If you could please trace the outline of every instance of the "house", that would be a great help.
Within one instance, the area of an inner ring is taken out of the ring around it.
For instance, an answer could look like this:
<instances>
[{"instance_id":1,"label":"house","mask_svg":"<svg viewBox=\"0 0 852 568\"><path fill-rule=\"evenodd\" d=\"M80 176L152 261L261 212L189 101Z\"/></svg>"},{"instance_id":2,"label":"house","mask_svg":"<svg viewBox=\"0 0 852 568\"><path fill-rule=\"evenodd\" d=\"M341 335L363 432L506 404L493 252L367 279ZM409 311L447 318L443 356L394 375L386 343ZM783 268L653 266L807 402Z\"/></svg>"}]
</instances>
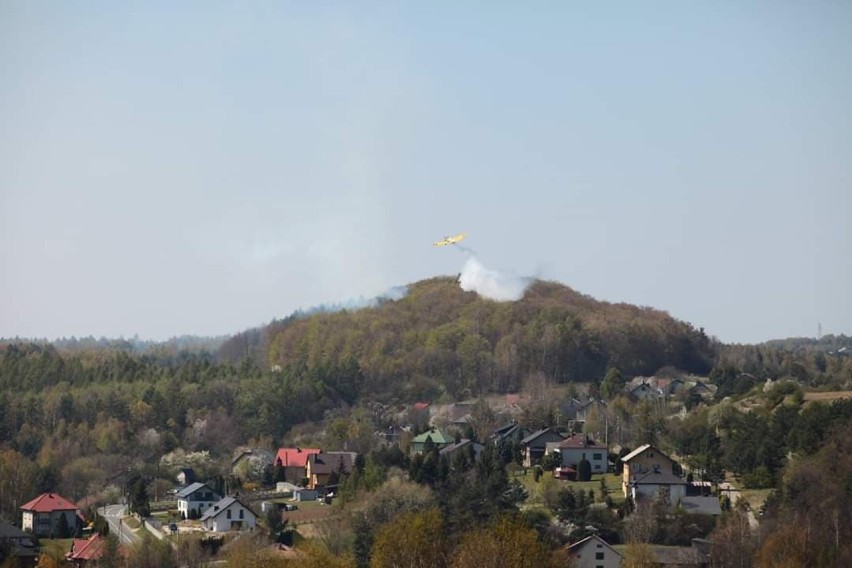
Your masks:
<instances>
[{"instance_id":1,"label":"house","mask_svg":"<svg viewBox=\"0 0 852 568\"><path fill-rule=\"evenodd\" d=\"M306 464L306 476L308 480L307 488L312 489L327 485L332 474L337 473L349 474L352 470L356 458L358 454L355 452L348 452L336 451L334 452L322 452L309 455Z\"/></svg>"},{"instance_id":2,"label":"house","mask_svg":"<svg viewBox=\"0 0 852 568\"><path fill-rule=\"evenodd\" d=\"M202 526L206 531L217 532L252 530L256 527L257 516L248 506L235 497L225 497L207 509L201 519Z\"/></svg>"},{"instance_id":3,"label":"house","mask_svg":"<svg viewBox=\"0 0 852 568\"><path fill-rule=\"evenodd\" d=\"M231 473L236 476L245 481L257 481L263 478L265 469L272 463L274 463L274 457L271 452L263 449L244 449L238 453L231 463Z\"/></svg>"},{"instance_id":4,"label":"house","mask_svg":"<svg viewBox=\"0 0 852 568\"><path fill-rule=\"evenodd\" d=\"M575 416L575 421L580 422L586 422L589 418L593 410L599 415L606 411L607 403L602 400L593 398L581 403L581 406L576 409Z\"/></svg>"},{"instance_id":5,"label":"house","mask_svg":"<svg viewBox=\"0 0 852 568\"><path fill-rule=\"evenodd\" d=\"M530 467L539 463L545 452L547 443L552 442L558 442L564 439L558 432L549 428L544 428L524 438L520 443L522 447L523 455L523 466Z\"/></svg>"},{"instance_id":6,"label":"house","mask_svg":"<svg viewBox=\"0 0 852 568\"><path fill-rule=\"evenodd\" d=\"M73 539L71 545L70 551L66 554L66 559L71 565L79 568L84 566L97 564L97 562L104 554L106 546L106 539L101 535L96 533L88 539Z\"/></svg>"},{"instance_id":7,"label":"house","mask_svg":"<svg viewBox=\"0 0 852 568\"><path fill-rule=\"evenodd\" d=\"M702 539L693 539L691 547L675 546L651 546L651 552L654 558L655 565L661 568L706 568L710 566L710 543Z\"/></svg>"},{"instance_id":8,"label":"house","mask_svg":"<svg viewBox=\"0 0 852 568\"><path fill-rule=\"evenodd\" d=\"M675 462L650 444L646 444L621 458L624 465L622 477L622 486L624 495L629 496L631 492L630 485L643 475L655 471L673 473Z\"/></svg>"},{"instance_id":9,"label":"house","mask_svg":"<svg viewBox=\"0 0 852 568\"><path fill-rule=\"evenodd\" d=\"M674 505L686 497L686 492L687 482L670 471L661 471L657 469L650 472L636 475L630 483L630 495L633 500L637 501L644 498L652 500L662 496L666 497L669 503Z\"/></svg>"},{"instance_id":10,"label":"house","mask_svg":"<svg viewBox=\"0 0 852 568\"><path fill-rule=\"evenodd\" d=\"M414 454L419 454L424 452L426 448L427 440L431 440L435 447L439 450L455 442L454 439L448 436L436 428L433 428L413 438L411 442L411 452Z\"/></svg>"},{"instance_id":11,"label":"house","mask_svg":"<svg viewBox=\"0 0 852 568\"><path fill-rule=\"evenodd\" d=\"M179 484L184 487L196 482L197 479L194 470L191 468L182 468L176 476L176 479Z\"/></svg>"},{"instance_id":12,"label":"house","mask_svg":"<svg viewBox=\"0 0 852 568\"><path fill-rule=\"evenodd\" d=\"M648 399L656 400L664 398L664 393L660 388L653 386L647 382L643 382L638 385L633 387L628 390L628 398L634 401L638 401Z\"/></svg>"},{"instance_id":13,"label":"house","mask_svg":"<svg viewBox=\"0 0 852 568\"><path fill-rule=\"evenodd\" d=\"M451 444L438 451L441 456L449 456L453 458L457 455L464 452L470 452L472 455L473 461L477 461L485 446L469 439L461 439L459 442Z\"/></svg>"},{"instance_id":14,"label":"house","mask_svg":"<svg viewBox=\"0 0 852 568\"><path fill-rule=\"evenodd\" d=\"M504 440L511 443L519 442L532 433L529 430L520 426L517 422L512 421L494 431L490 437L496 445L500 444Z\"/></svg>"},{"instance_id":15,"label":"house","mask_svg":"<svg viewBox=\"0 0 852 568\"><path fill-rule=\"evenodd\" d=\"M586 459L590 464L592 473L606 473L608 469L608 451L607 447L594 441L586 434L581 433L557 442L550 442L546 444L545 454L557 453L561 455L560 467L568 466L576 470L577 466L581 460Z\"/></svg>"},{"instance_id":16,"label":"house","mask_svg":"<svg viewBox=\"0 0 852 568\"><path fill-rule=\"evenodd\" d=\"M183 518L199 518L204 512L204 511L223 498L217 493L204 483L195 482L179 491L176 495L178 506L178 510Z\"/></svg>"},{"instance_id":17,"label":"house","mask_svg":"<svg viewBox=\"0 0 852 568\"><path fill-rule=\"evenodd\" d=\"M306 469L308 456L312 454L320 453L320 448L280 448L277 453L274 465L283 469L284 481L302 485L306 483L307 473Z\"/></svg>"},{"instance_id":18,"label":"house","mask_svg":"<svg viewBox=\"0 0 852 568\"><path fill-rule=\"evenodd\" d=\"M55 493L44 493L20 507L22 514L22 529L40 537L67 538L77 533L78 528L82 526L84 520L76 504Z\"/></svg>"},{"instance_id":19,"label":"house","mask_svg":"<svg viewBox=\"0 0 852 568\"><path fill-rule=\"evenodd\" d=\"M11 564L25 568L35 567L39 558L39 551L38 546L34 543L32 535L0 519L0 565L3 565L6 560L10 558L14 558ZM17 560L17 564L13 563Z\"/></svg>"},{"instance_id":20,"label":"house","mask_svg":"<svg viewBox=\"0 0 852 568\"><path fill-rule=\"evenodd\" d=\"M584 539L568 546L566 549L567 554L571 562L570 565L576 568L618 568L622 560L622 555L597 535L592 535Z\"/></svg>"}]
</instances>

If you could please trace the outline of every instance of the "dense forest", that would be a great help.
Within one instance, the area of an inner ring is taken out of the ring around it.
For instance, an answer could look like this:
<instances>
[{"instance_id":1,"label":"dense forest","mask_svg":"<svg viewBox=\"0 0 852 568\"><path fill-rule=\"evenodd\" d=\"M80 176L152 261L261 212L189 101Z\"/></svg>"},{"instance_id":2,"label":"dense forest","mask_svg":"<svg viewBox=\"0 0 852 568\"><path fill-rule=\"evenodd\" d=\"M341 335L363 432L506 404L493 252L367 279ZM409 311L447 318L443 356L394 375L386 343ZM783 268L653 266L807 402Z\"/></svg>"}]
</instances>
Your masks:
<instances>
[{"instance_id":1,"label":"dense forest","mask_svg":"<svg viewBox=\"0 0 852 568\"><path fill-rule=\"evenodd\" d=\"M805 516L824 539L852 528L848 464L852 401L806 402L808 391L852 390L852 338L844 336L773 341L758 345L725 345L656 309L600 302L555 283L536 282L521 301L497 303L460 290L452 279L438 278L410 285L407 295L363 309L300 313L224 340L183 338L162 344L120 340L68 339L54 342L0 341L0 516L15 520L20 505L40 492L56 490L73 499L101 499L112 477L129 467L164 486L176 467L191 462L205 478L226 475L234 450L241 445L270 449L299 440L324 447L353 449L367 456L364 480L350 482L350 492L372 492L405 470L404 490L422 497L412 509L395 511L405 520L451 533L461 555L466 541L459 519L487 533L507 523L541 527L541 520L514 518L523 492L509 485L503 471L513 452L491 457L485 465L410 462L404 455L390 453L375 433L387 431L413 402L477 399L478 413L466 434L484 440L496 424L483 396L521 391L528 395L520 419L525 425L563 427L557 407L579 391L605 398L606 409L588 418L587 431L605 433L622 451L650 441L679 457L688 470L713 482L732 474L746 487L772 489L759 534L731 553L760 560L784 555L790 529ZM662 403L630 400L623 390L628 378L657 374L673 377L701 377L717 388L710 398L680 396ZM404 526L388 515L372 520L368 531L355 519L340 531L353 539L343 548L366 566L377 542L399 540ZM626 540L630 523L597 517L571 496L554 497L551 514ZM660 528L657 541L679 543L687 533ZM799 544L810 554L832 543L809 537ZM849 553L838 545L822 553L827 564ZM716 531L738 531L733 512L718 524ZM558 538L539 531L544 543L563 544ZM835 503L828 513L819 503Z\"/></svg>"}]
</instances>

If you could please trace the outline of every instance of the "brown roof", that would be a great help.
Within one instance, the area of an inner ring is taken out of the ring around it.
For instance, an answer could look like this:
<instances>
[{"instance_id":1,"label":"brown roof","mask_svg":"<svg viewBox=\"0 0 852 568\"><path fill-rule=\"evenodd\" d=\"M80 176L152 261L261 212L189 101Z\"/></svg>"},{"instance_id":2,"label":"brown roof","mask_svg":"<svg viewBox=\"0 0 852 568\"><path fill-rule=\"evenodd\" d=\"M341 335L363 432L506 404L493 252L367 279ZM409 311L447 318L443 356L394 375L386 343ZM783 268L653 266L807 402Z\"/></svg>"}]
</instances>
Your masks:
<instances>
[{"instance_id":1,"label":"brown roof","mask_svg":"<svg viewBox=\"0 0 852 568\"><path fill-rule=\"evenodd\" d=\"M581 434L576 434L560 442L553 447L564 449L569 449L574 448L579 449L583 448L596 449L607 449L606 445L601 445L589 438L586 434L580 433Z\"/></svg>"},{"instance_id":2,"label":"brown roof","mask_svg":"<svg viewBox=\"0 0 852 568\"><path fill-rule=\"evenodd\" d=\"M342 464L344 472L351 472L357 452L329 452L327 453L311 454L308 459L310 463L310 470L311 474L329 474L340 469Z\"/></svg>"}]
</instances>

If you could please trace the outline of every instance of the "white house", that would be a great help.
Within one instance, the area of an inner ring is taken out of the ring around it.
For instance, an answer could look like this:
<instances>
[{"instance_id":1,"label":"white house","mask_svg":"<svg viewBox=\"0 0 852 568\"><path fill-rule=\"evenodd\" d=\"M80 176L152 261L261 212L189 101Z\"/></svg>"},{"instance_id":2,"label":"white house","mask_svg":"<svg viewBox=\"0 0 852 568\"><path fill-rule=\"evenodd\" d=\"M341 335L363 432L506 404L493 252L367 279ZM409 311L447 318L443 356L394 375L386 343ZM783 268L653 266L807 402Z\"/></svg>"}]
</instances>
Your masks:
<instances>
[{"instance_id":1,"label":"white house","mask_svg":"<svg viewBox=\"0 0 852 568\"><path fill-rule=\"evenodd\" d=\"M221 495L214 491L204 483L195 482L191 484L180 491L176 494L178 505L178 511L184 518L199 517L210 507L222 499Z\"/></svg>"},{"instance_id":2,"label":"white house","mask_svg":"<svg viewBox=\"0 0 852 568\"><path fill-rule=\"evenodd\" d=\"M571 467L576 470L579 463L583 458L590 462L591 473L606 473L608 469L608 450L606 446L595 442L586 434L580 433L558 442L547 442L545 454L558 453L561 457L560 467Z\"/></svg>"},{"instance_id":3,"label":"white house","mask_svg":"<svg viewBox=\"0 0 852 568\"><path fill-rule=\"evenodd\" d=\"M641 498L656 499L662 495L673 505L677 504L681 499L685 497L687 484L686 481L670 472L655 470L640 476L630 483L630 496L635 500Z\"/></svg>"},{"instance_id":4,"label":"white house","mask_svg":"<svg viewBox=\"0 0 852 568\"><path fill-rule=\"evenodd\" d=\"M255 529L257 517L251 509L239 500L233 497L226 497L209 507L201 518L202 525L205 531L219 532L249 530Z\"/></svg>"},{"instance_id":5,"label":"white house","mask_svg":"<svg viewBox=\"0 0 852 568\"><path fill-rule=\"evenodd\" d=\"M580 568L619 568L622 558L621 554L597 535L592 535L567 547L567 553L572 562L570 566Z\"/></svg>"}]
</instances>

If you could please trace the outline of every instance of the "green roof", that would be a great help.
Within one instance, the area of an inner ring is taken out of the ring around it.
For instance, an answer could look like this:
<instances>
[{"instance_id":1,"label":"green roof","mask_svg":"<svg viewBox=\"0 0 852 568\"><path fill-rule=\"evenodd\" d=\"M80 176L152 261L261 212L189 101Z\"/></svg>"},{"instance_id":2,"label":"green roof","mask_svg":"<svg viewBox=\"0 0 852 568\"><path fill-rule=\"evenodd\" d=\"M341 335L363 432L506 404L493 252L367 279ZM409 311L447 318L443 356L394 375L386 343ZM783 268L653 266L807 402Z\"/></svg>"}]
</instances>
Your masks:
<instances>
[{"instance_id":1,"label":"green roof","mask_svg":"<svg viewBox=\"0 0 852 568\"><path fill-rule=\"evenodd\" d=\"M455 442L454 438L450 438L439 430L433 429L423 433L413 438L412 443L426 443L427 438L431 437L432 441L437 445L444 444L451 444Z\"/></svg>"}]
</instances>

